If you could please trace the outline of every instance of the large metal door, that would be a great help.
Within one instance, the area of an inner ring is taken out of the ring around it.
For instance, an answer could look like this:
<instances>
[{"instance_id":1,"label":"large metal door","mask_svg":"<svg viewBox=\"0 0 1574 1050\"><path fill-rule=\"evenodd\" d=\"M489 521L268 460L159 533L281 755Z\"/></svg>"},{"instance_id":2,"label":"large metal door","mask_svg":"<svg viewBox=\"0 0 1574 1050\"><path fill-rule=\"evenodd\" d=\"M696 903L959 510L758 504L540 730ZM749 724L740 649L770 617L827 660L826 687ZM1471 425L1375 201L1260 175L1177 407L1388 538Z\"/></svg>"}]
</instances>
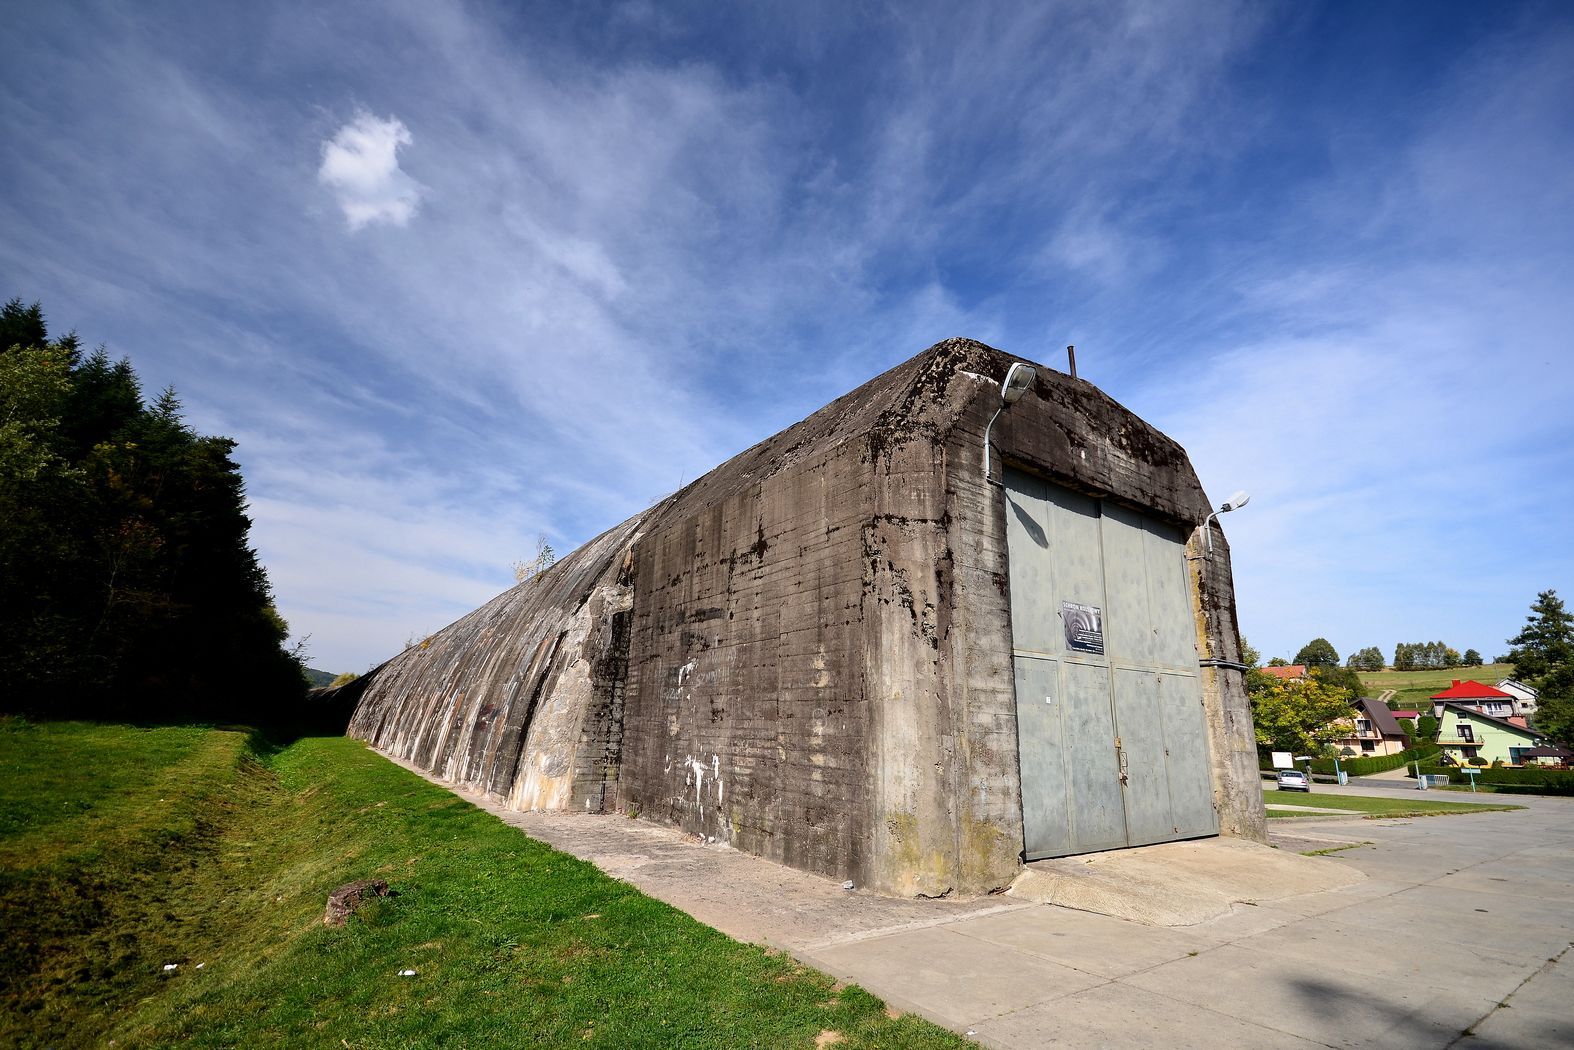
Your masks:
<instances>
[{"instance_id":1,"label":"large metal door","mask_svg":"<svg viewBox=\"0 0 1574 1050\"><path fill-rule=\"evenodd\" d=\"M1217 834L1183 541L1176 530L1121 507L1076 494L1019 471L1006 470L1005 485L1018 731L1026 850L1028 860Z\"/></svg>"}]
</instances>

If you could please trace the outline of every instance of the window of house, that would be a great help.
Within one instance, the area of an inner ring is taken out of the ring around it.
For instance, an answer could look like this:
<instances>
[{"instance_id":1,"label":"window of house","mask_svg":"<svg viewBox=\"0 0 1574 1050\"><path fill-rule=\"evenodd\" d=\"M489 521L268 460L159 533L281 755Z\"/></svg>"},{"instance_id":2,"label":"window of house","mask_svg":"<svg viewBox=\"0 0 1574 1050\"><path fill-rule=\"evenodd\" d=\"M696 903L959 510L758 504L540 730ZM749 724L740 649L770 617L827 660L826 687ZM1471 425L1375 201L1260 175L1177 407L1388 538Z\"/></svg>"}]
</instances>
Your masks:
<instances>
[{"instance_id":1,"label":"window of house","mask_svg":"<svg viewBox=\"0 0 1574 1050\"><path fill-rule=\"evenodd\" d=\"M1369 735L1372 731L1372 724L1370 720L1365 718L1356 718L1357 733L1363 735Z\"/></svg>"},{"instance_id":2,"label":"window of house","mask_svg":"<svg viewBox=\"0 0 1574 1050\"><path fill-rule=\"evenodd\" d=\"M1364 752L1371 752L1375 750L1375 741L1369 740L1361 740L1361 747Z\"/></svg>"},{"instance_id":3,"label":"window of house","mask_svg":"<svg viewBox=\"0 0 1574 1050\"><path fill-rule=\"evenodd\" d=\"M1460 722L1457 727L1458 736L1461 740L1470 741L1474 740L1473 728L1469 723Z\"/></svg>"}]
</instances>

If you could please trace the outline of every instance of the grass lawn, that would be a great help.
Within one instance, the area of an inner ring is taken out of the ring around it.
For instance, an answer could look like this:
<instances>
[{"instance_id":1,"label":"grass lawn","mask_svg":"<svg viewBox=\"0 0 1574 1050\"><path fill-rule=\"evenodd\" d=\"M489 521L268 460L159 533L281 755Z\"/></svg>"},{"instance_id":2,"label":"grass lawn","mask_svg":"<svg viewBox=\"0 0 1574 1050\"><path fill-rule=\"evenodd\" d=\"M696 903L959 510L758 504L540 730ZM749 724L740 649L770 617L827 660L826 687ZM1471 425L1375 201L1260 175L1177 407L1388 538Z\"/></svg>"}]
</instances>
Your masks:
<instances>
[{"instance_id":1,"label":"grass lawn","mask_svg":"<svg viewBox=\"0 0 1574 1050\"><path fill-rule=\"evenodd\" d=\"M1371 819L1424 816L1524 809L1516 805L1456 803L1346 795L1270 791L1265 793L1265 803L1269 808L1268 817L1314 816L1292 810L1273 810L1274 805L1296 805L1360 813Z\"/></svg>"},{"instance_id":2,"label":"grass lawn","mask_svg":"<svg viewBox=\"0 0 1574 1050\"><path fill-rule=\"evenodd\" d=\"M1389 688L1397 691L1391 700L1425 712L1432 695L1449 687L1453 680L1473 680L1491 685L1513 674L1512 664L1488 664L1480 667L1409 671L1360 672L1360 676L1369 696L1376 697Z\"/></svg>"},{"instance_id":3,"label":"grass lawn","mask_svg":"<svg viewBox=\"0 0 1574 1050\"><path fill-rule=\"evenodd\" d=\"M242 730L0 723L0 1046L229 1046L420 1047L444 1046L813 1047L826 1032L842 1035L845 1047L960 1047L961 1039L913 1016L890 1017L880 1000L765 949L737 942L527 836L344 738L307 738L277 746ZM375 901L339 930L321 924L325 896L344 881L385 878L399 895Z\"/></svg>"}]
</instances>

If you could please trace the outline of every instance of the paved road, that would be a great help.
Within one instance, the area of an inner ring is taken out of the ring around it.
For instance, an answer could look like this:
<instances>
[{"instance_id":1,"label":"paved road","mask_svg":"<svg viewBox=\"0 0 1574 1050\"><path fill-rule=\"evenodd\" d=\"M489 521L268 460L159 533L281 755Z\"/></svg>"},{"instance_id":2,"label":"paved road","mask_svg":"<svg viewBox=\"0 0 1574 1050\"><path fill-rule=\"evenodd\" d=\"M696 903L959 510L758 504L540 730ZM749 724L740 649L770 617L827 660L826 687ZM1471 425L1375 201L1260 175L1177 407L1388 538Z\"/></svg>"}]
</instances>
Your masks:
<instances>
[{"instance_id":1,"label":"paved road","mask_svg":"<svg viewBox=\"0 0 1574 1050\"><path fill-rule=\"evenodd\" d=\"M511 813L468 795L528 833L587 860L736 937L770 944L992 1047L1252 1048L1373 1047L1486 1049L1574 1047L1574 800L1516 796L1524 811L1402 820L1275 820L1276 844L1296 851L1351 845L1319 862L1353 866L1368 877L1343 889L1233 907L1230 915L1194 926L1165 929L1001 896L975 901L901 901L844 891L834 883L629 818ZM1362 794L1358 789L1318 786L1317 794Z\"/></svg>"},{"instance_id":2,"label":"paved road","mask_svg":"<svg viewBox=\"0 0 1574 1050\"><path fill-rule=\"evenodd\" d=\"M1574 1047L1574 799L1514 799L1528 804L1521 812L1395 820L1295 821L1281 847L1310 849L1362 842L1327 859L1365 871L1366 881L1331 893L1311 894L1254 907L1241 905L1227 918L1192 927L1161 929L1050 907L976 918L815 951L811 961L992 1046L1163 1047L1458 1047L1462 1049ZM1360 794L1334 786L1329 794Z\"/></svg>"}]
</instances>

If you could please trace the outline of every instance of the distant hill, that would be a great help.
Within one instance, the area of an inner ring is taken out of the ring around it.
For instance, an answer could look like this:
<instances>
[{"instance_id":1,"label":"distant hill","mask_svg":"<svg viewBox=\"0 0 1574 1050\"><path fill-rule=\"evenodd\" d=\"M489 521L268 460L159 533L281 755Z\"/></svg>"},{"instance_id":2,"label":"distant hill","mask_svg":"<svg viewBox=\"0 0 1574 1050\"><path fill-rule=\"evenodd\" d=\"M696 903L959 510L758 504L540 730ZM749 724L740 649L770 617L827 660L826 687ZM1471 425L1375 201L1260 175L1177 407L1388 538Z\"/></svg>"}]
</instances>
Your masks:
<instances>
[{"instance_id":1,"label":"distant hill","mask_svg":"<svg viewBox=\"0 0 1574 1050\"><path fill-rule=\"evenodd\" d=\"M1385 690L1392 689L1396 691L1389 703L1390 708L1426 708L1431 695L1449 687L1453 680L1474 680L1490 685L1513 675L1513 666L1509 664L1488 664L1483 666L1399 672L1395 671L1361 672L1360 677L1370 697L1379 697Z\"/></svg>"},{"instance_id":2,"label":"distant hill","mask_svg":"<svg viewBox=\"0 0 1574 1050\"><path fill-rule=\"evenodd\" d=\"M339 676L335 673L309 668L305 668L305 674L310 686L314 688L324 687L329 685Z\"/></svg>"}]
</instances>

